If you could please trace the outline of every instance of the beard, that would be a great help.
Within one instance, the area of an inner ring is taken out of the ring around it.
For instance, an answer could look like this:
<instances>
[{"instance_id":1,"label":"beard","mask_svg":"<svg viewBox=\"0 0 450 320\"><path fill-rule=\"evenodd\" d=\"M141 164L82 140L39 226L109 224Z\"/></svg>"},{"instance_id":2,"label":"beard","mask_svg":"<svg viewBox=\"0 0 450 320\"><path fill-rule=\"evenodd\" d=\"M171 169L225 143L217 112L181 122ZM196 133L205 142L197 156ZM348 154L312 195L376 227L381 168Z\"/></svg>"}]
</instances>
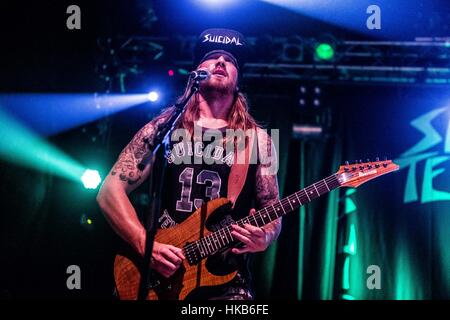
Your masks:
<instances>
[{"instance_id":1,"label":"beard","mask_svg":"<svg viewBox=\"0 0 450 320\"><path fill-rule=\"evenodd\" d=\"M228 78L227 81L219 81L216 79L210 79L206 82L204 82L200 88L201 93L209 96L213 96L217 95L222 96L233 94L235 90L236 86L236 84L231 81L230 82Z\"/></svg>"}]
</instances>

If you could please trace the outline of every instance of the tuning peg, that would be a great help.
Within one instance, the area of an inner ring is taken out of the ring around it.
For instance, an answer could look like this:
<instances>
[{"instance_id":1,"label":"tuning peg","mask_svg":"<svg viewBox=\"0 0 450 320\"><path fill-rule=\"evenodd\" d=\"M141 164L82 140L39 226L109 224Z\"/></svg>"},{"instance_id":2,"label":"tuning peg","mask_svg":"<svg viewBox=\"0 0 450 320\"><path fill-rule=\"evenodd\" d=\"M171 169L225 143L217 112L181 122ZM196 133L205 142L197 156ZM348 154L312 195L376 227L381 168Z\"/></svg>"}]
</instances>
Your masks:
<instances>
[{"instance_id":1,"label":"tuning peg","mask_svg":"<svg viewBox=\"0 0 450 320\"><path fill-rule=\"evenodd\" d=\"M380 161L379 158L380 157L376 157L376 162L379 162Z\"/></svg>"},{"instance_id":2,"label":"tuning peg","mask_svg":"<svg viewBox=\"0 0 450 320\"><path fill-rule=\"evenodd\" d=\"M387 163L383 163L383 167L385 167L385 168L389 165Z\"/></svg>"},{"instance_id":3,"label":"tuning peg","mask_svg":"<svg viewBox=\"0 0 450 320\"><path fill-rule=\"evenodd\" d=\"M375 167L378 168L381 166L379 164L375 164Z\"/></svg>"},{"instance_id":4,"label":"tuning peg","mask_svg":"<svg viewBox=\"0 0 450 320\"><path fill-rule=\"evenodd\" d=\"M363 163L361 159L359 161L360 164Z\"/></svg>"},{"instance_id":5,"label":"tuning peg","mask_svg":"<svg viewBox=\"0 0 450 320\"><path fill-rule=\"evenodd\" d=\"M360 165L362 166L359 166L359 169L362 170L364 169L364 166Z\"/></svg>"},{"instance_id":6,"label":"tuning peg","mask_svg":"<svg viewBox=\"0 0 450 320\"><path fill-rule=\"evenodd\" d=\"M365 161L367 162L371 162L369 158Z\"/></svg>"},{"instance_id":7,"label":"tuning peg","mask_svg":"<svg viewBox=\"0 0 450 320\"><path fill-rule=\"evenodd\" d=\"M357 169L356 166L353 166L352 169L354 171Z\"/></svg>"},{"instance_id":8,"label":"tuning peg","mask_svg":"<svg viewBox=\"0 0 450 320\"><path fill-rule=\"evenodd\" d=\"M370 165L369 163L367 166L368 169L371 169L372 167L371 163Z\"/></svg>"},{"instance_id":9,"label":"tuning peg","mask_svg":"<svg viewBox=\"0 0 450 320\"><path fill-rule=\"evenodd\" d=\"M349 165L349 161L345 161L345 165L348 166Z\"/></svg>"},{"instance_id":10,"label":"tuning peg","mask_svg":"<svg viewBox=\"0 0 450 320\"><path fill-rule=\"evenodd\" d=\"M384 160L385 161L387 161L387 157L385 155Z\"/></svg>"}]
</instances>

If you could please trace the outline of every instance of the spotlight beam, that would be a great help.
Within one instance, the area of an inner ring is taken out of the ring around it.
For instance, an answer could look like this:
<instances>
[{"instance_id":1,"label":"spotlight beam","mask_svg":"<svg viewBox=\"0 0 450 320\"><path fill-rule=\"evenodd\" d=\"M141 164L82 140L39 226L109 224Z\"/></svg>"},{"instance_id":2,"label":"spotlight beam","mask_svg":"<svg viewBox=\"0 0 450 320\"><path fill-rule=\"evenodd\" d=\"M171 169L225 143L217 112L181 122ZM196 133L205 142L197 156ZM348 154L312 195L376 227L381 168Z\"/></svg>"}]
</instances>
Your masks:
<instances>
[{"instance_id":1,"label":"spotlight beam","mask_svg":"<svg viewBox=\"0 0 450 320\"><path fill-rule=\"evenodd\" d=\"M99 119L123 110L143 103L148 102L148 94L106 94L102 95L92 94L16 94L0 94L0 104L12 115L34 131L42 135L48 136L56 134Z\"/></svg>"},{"instance_id":2,"label":"spotlight beam","mask_svg":"<svg viewBox=\"0 0 450 320\"><path fill-rule=\"evenodd\" d=\"M78 182L85 169L83 166L60 150L43 139L21 124L0 107L0 141L0 158L6 161L19 165L52 174Z\"/></svg>"},{"instance_id":3,"label":"spotlight beam","mask_svg":"<svg viewBox=\"0 0 450 320\"><path fill-rule=\"evenodd\" d=\"M418 18L417 13L419 9L424 17L431 16L436 12L437 8L442 10L446 7L437 7L433 1L428 1L410 0L406 6L404 1L396 0L383 0L379 1L365 0L260 0L260 1L284 8L315 19L350 30L376 37L382 37L396 39L400 37L411 37L412 25ZM374 4L379 5L380 11L381 29L373 30L366 27L367 20L371 15L371 13L367 13L367 9Z\"/></svg>"}]
</instances>

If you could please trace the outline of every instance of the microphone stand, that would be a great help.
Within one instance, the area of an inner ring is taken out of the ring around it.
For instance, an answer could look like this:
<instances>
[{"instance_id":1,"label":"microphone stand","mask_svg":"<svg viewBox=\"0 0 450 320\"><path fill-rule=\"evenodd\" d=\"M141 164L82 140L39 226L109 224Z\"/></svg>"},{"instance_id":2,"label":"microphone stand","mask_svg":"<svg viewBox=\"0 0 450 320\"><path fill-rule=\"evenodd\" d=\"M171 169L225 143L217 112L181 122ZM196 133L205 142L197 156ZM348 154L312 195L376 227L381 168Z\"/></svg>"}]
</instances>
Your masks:
<instances>
[{"instance_id":1,"label":"microphone stand","mask_svg":"<svg viewBox=\"0 0 450 320\"><path fill-rule=\"evenodd\" d=\"M149 152L138 165L138 169L142 171L152 162L152 166L150 184L149 188L150 204L149 212L144 226L146 230L146 239L143 262L141 269L141 276L138 295L138 300L145 300L148 294L148 290L153 288L159 285L159 281L155 280L153 276L154 271L150 268L150 264L158 221L160 211L161 201L162 184L166 166L166 162L164 156L164 148L161 148L162 145L169 146L170 136L181 120L181 116L185 111L186 105L191 98L199 89L200 80L194 80L189 95L182 101L175 105L174 111L170 117L158 131L153 142L147 138L143 139L149 148Z\"/></svg>"}]
</instances>

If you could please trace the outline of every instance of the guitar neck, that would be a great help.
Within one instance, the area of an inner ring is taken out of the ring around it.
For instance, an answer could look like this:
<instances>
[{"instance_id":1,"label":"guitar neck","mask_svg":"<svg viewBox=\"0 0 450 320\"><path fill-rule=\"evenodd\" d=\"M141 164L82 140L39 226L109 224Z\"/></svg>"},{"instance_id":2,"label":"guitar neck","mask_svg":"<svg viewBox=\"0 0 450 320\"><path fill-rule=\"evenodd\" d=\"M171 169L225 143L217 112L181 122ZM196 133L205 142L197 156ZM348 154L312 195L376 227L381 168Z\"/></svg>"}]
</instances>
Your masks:
<instances>
[{"instance_id":1,"label":"guitar neck","mask_svg":"<svg viewBox=\"0 0 450 320\"><path fill-rule=\"evenodd\" d=\"M242 227L244 224L248 224L259 227L265 226L280 217L321 196L341 186L341 184L338 179L338 174L334 174L319 181L291 195L286 197L271 205L259 210L253 215L251 215L237 221L236 224ZM220 250L235 241L231 234L231 226L226 226L189 245L196 247L201 258L204 258Z\"/></svg>"},{"instance_id":2,"label":"guitar neck","mask_svg":"<svg viewBox=\"0 0 450 320\"><path fill-rule=\"evenodd\" d=\"M248 216L236 222L239 226L246 224L250 224L254 226L261 227L266 225L289 212L293 211L303 205L310 202L314 199L319 197L339 187L340 185L336 175L332 175L301 190L291 195L286 197L271 205L259 210L253 215Z\"/></svg>"}]
</instances>

